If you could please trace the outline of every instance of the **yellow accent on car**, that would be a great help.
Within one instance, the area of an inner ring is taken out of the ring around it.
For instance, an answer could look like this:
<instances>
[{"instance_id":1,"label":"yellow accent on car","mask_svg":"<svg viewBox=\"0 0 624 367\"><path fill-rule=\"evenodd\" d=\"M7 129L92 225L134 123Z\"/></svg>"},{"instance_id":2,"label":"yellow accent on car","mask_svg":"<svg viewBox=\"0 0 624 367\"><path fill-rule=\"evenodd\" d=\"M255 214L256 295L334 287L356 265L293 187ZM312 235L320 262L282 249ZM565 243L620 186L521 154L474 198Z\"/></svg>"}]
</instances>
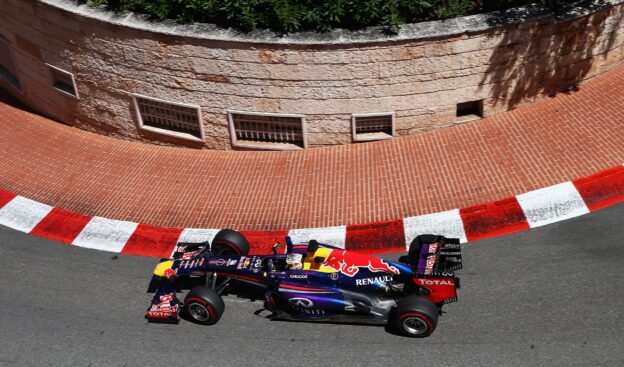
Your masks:
<instances>
[{"instance_id":1,"label":"yellow accent on car","mask_svg":"<svg viewBox=\"0 0 624 367\"><path fill-rule=\"evenodd\" d=\"M166 261L164 261L159 263L156 267L153 273L153 274L157 276L164 277L165 275L165 271L172 268L174 262L170 260Z\"/></svg>"},{"instance_id":2,"label":"yellow accent on car","mask_svg":"<svg viewBox=\"0 0 624 367\"><path fill-rule=\"evenodd\" d=\"M337 271L332 268L321 265L323 264L314 263L314 257L321 257L326 258L333 249L321 247L316 250L314 254L309 254L311 253L306 254L303 265L303 270L314 270L319 272L328 273L333 273Z\"/></svg>"}]
</instances>

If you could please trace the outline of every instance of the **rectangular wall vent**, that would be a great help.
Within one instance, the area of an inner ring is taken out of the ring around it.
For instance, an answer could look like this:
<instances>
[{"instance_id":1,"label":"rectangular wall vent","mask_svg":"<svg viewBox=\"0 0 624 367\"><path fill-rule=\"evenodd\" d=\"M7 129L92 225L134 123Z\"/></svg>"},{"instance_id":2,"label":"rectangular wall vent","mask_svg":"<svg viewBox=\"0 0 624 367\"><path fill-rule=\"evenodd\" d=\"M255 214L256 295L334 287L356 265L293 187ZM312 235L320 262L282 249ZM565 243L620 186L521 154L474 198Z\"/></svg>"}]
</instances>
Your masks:
<instances>
[{"instance_id":1,"label":"rectangular wall vent","mask_svg":"<svg viewBox=\"0 0 624 367\"><path fill-rule=\"evenodd\" d=\"M133 95L135 106L139 122L140 128L145 130L195 141L204 141L203 126L201 116L201 109L199 106L167 101L155 98L138 95Z\"/></svg>"},{"instance_id":2,"label":"rectangular wall vent","mask_svg":"<svg viewBox=\"0 0 624 367\"><path fill-rule=\"evenodd\" d=\"M1 76L17 89L21 91L21 85L17 76L17 71L14 64L9 41L5 37L0 35L0 76Z\"/></svg>"},{"instance_id":3,"label":"rectangular wall vent","mask_svg":"<svg viewBox=\"0 0 624 367\"><path fill-rule=\"evenodd\" d=\"M368 114L356 114L352 115L352 121L353 141L367 141L387 139L392 138L394 134L394 113L370 113Z\"/></svg>"},{"instance_id":4,"label":"rectangular wall vent","mask_svg":"<svg viewBox=\"0 0 624 367\"><path fill-rule=\"evenodd\" d=\"M480 119L483 117L483 100L477 100L475 101L470 101L457 104L456 111L456 123L460 123Z\"/></svg>"},{"instance_id":5,"label":"rectangular wall vent","mask_svg":"<svg viewBox=\"0 0 624 367\"><path fill-rule=\"evenodd\" d=\"M228 111L233 146L262 149L288 150L306 148L304 121L303 115L259 113L235 111Z\"/></svg>"},{"instance_id":6,"label":"rectangular wall vent","mask_svg":"<svg viewBox=\"0 0 624 367\"><path fill-rule=\"evenodd\" d=\"M50 75L52 82L52 86L57 90L65 94L67 94L73 97L78 98L78 94L75 81L74 75L71 73L49 64L46 64L48 67Z\"/></svg>"}]
</instances>

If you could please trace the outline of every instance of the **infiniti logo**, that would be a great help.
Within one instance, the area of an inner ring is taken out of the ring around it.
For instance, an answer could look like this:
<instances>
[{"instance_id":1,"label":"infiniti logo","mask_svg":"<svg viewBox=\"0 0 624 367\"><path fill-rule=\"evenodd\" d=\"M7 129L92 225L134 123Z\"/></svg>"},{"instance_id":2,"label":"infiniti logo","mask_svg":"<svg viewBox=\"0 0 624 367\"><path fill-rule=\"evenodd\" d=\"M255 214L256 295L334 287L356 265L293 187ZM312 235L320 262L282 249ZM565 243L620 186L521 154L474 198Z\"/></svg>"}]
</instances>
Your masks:
<instances>
[{"instance_id":1,"label":"infiniti logo","mask_svg":"<svg viewBox=\"0 0 624 367\"><path fill-rule=\"evenodd\" d=\"M299 307L308 309L313 307L314 305L312 301L306 298L300 298L296 297L298 298L291 298L289 299L289 303L296 307Z\"/></svg>"}]
</instances>

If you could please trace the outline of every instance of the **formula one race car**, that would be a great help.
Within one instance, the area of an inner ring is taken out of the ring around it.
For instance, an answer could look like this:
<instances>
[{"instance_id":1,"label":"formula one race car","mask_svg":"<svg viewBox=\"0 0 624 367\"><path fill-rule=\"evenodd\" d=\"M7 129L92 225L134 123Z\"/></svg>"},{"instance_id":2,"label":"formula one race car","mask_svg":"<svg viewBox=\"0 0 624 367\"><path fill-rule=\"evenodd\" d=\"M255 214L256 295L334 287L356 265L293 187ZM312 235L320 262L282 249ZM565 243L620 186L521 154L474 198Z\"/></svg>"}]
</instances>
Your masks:
<instances>
[{"instance_id":1,"label":"formula one race car","mask_svg":"<svg viewBox=\"0 0 624 367\"><path fill-rule=\"evenodd\" d=\"M215 237L211 243L178 244L171 259L162 261L155 267L153 280L158 284L152 303L146 314L147 320L177 322L179 313L194 322L208 325L218 322L225 308L221 295L235 287L250 288L261 291L265 300L265 308L272 312L272 319L335 321L382 324L387 325L404 335L414 337L426 337L434 331L443 305L457 300L456 292L460 281L452 272L461 268L462 264L459 240L431 235L419 235L411 244L407 255L394 262L344 250L312 240L303 244L294 244L286 236L286 254L277 254L277 242L272 255L249 256L249 243L239 232L224 228ZM182 304L175 295L191 277L203 285L194 286L187 294Z\"/></svg>"}]
</instances>

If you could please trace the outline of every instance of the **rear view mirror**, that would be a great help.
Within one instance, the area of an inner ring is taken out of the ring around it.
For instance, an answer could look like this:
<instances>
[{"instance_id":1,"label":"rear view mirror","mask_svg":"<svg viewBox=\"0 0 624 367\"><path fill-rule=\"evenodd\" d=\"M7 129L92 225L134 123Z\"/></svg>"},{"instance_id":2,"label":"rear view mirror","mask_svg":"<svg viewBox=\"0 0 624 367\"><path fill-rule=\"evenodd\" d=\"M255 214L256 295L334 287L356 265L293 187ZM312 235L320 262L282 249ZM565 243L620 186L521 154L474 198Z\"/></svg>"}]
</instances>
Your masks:
<instances>
[{"instance_id":1,"label":"rear view mirror","mask_svg":"<svg viewBox=\"0 0 624 367\"><path fill-rule=\"evenodd\" d=\"M325 259L325 257L321 256L318 256L314 257L314 263L319 264L323 263Z\"/></svg>"}]
</instances>

